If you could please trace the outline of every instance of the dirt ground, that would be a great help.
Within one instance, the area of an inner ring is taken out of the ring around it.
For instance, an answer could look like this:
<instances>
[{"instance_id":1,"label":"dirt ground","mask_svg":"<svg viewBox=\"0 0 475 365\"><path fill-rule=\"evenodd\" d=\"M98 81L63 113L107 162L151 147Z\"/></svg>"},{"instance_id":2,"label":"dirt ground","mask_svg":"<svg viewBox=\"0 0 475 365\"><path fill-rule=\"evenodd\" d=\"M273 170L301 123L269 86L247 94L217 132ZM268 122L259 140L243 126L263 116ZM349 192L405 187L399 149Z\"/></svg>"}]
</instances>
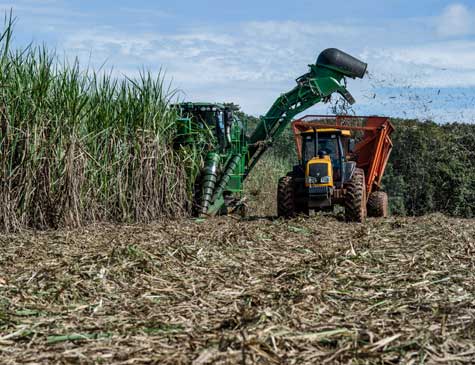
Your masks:
<instances>
[{"instance_id":1,"label":"dirt ground","mask_svg":"<svg viewBox=\"0 0 475 365\"><path fill-rule=\"evenodd\" d=\"M212 364L316 364L396 364L475 363L475 221L450 219L438 214L421 218L391 218L387 220L371 220L363 225L340 222L334 217L299 218L288 222L269 219L240 220L231 217L206 220L171 221L147 225L95 226L77 230L40 233L31 232L0 236L0 363L5 364L29 363Z\"/></svg>"}]
</instances>

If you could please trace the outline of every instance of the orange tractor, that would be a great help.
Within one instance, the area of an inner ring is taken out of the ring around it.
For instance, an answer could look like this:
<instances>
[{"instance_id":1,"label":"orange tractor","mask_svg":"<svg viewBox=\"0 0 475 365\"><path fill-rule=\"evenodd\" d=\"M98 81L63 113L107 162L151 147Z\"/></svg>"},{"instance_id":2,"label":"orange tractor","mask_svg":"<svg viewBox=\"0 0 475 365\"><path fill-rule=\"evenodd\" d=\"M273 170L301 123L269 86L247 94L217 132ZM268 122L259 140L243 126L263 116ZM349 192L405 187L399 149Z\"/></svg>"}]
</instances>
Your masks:
<instances>
[{"instance_id":1,"label":"orange tractor","mask_svg":"<svg viewBox=\"0 0 475 365\"><path fill-rule=\"evenodd\" d=\"M390 136L394 129L388 118L380 117L330 116L307 116L292 123L299 162L287 175L279 180L277 199L279 216L289 218L301 213L310 214L315 211L332 209L335 204L344 206L346 221L363 222L367 216L384 217L388 216L388 198L386 193L381 190L381 182L392 147Z\"/></svg>"}]
</instances>

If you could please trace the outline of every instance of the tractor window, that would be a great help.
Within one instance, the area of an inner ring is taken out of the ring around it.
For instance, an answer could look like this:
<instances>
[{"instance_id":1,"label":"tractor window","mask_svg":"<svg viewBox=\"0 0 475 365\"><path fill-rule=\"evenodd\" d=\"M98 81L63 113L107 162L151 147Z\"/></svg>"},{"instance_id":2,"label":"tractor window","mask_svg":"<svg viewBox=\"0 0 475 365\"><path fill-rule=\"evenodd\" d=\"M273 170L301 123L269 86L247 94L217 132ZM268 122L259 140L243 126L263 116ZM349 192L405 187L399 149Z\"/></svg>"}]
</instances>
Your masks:
<instances>
[{"instance_id":1,"label":"tractor window","mask_svg":"<svg viewBox=\"0 0 475 365\"><path fill-rule=\"evenodd\" d=\"M317 156L315 148L315 143L314 134L309 134L307 135L303 135L302 138L302 149L303 147L302 153L303 151L302 156L304 161L308 161L313 158Z\"/></svg>"},{"instance_id":2,"label":"tractor window","mask_svg":"<svg viewBox=\"0 0 475 365\"><path fill-rule=\"evenodd\" d=\"M340 158L341 158L339 146L339 138L335 135L327 135L319 137L318 145L319 151L323 151L330 156L332 162L333 170L333 175L335 180L338 181L341 179L341 162Z\"/></svg>"},{"instance_id":3,"label":"tractor window","mask_svg":"<svg viewBox=\"0 0 475 365\"><path fill-rule=\"evenodd\" d=\"M339 163L340 155L338 140L338 136L334 134L324 135L318 135L318 146L316 146L315 141L315 134L311 133L302 135L302 155L304 161L308 161L313 158L318 156L319 152L323 152L331 157L332 162L334 165Z\"/></svg>"},{"instance_id":4,"label":"tractor window","mask_svg":"<svg viewBox=\"0 0 475 365\"><path fill-rule=\"evenodd\" d=\"M336 135L321 136L320 134L318 141L318 149L317 154L321 151L325 152L325 153L331 157L332 161L337 161L340 157L338 145L338 139Z\"/></svg>"}]
</instances>

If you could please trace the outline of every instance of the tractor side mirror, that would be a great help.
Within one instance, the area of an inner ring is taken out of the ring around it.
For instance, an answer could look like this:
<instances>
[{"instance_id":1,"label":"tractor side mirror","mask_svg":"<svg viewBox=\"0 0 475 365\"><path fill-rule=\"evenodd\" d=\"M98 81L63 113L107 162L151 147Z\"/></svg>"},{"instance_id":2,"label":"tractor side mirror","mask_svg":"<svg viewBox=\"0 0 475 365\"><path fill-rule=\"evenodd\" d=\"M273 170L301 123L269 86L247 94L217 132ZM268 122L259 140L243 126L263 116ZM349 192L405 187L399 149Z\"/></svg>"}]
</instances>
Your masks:
<instances>
[{"instance_id":1,"label":"tractor side mirror","mask_svg":"<svg viewBox=\"0 0 475 365\"><path fill-rule=\"evenodd\" d=\"M355 139L351 138L353 139L349 139L348 150L349 153L353 153L355 151L356 143Z\"/></svg>"}]
</instances>

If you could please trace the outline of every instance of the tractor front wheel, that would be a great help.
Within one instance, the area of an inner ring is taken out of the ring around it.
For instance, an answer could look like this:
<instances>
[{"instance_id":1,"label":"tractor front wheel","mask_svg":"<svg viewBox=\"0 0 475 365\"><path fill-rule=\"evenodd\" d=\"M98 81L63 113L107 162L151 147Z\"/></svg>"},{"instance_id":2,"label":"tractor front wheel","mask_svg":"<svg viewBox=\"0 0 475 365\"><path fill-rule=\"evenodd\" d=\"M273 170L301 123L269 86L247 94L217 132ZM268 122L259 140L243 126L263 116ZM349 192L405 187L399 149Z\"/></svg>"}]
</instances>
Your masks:
<instances>
[{"instance_id":1,"label":"tractor front wheel","mask_svg":"<svg viewBox=\"0 0 475 365\"><path fill-rule=\"evenodd\" d=\"M293 179L291 176L286 176L279 179L277 195L277 208L279 217L290 218L295 216L296 212L294 192Z\"/></svg>"},{"instance_id":2,"label":"tractor front wheel","mask_svg":"<svg viewBox=\"0 0 475 365\"><path fill-rule=\"evenodd\" d=\"M367 205L368 216L372 217L387 218L389 214L388 203L388 196L386 192L380 191L375 191L370 194Z\"/></svg>"},{"instance_id":3,"label":"tractor front wheel","mask_svg":"<svg viewBox=\"0 0 475 365\"><path fill-rule=\"evenodd\" d=\"M356 168L352 178L345 186L346 190L345 199L345 219L350 222L358 222L363 223L365 220L367 215L366 204L366 196L365 175L363 170L359 168Z\"/></svg>"}]
</instances>

